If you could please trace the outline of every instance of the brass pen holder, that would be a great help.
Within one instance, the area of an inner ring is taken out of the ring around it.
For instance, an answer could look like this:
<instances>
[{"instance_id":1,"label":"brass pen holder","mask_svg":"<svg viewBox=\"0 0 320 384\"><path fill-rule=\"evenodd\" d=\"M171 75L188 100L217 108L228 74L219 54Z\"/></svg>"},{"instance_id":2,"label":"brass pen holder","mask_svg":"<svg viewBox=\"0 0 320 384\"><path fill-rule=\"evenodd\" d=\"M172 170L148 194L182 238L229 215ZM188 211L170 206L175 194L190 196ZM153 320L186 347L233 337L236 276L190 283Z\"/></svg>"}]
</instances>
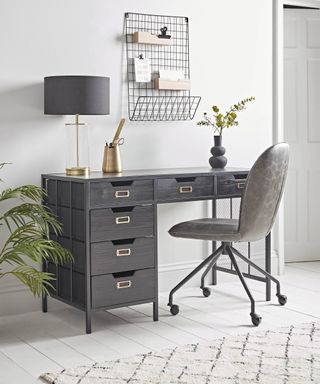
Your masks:
<instances>
[{"instance_id":1,"label":"brass pen holder","mask_svg":"<svg viewBox=\"0 0 320 384\"><path fill-rule=\"evenodd\" d=\"M104 149L104 156L103 160L102 169L104 173L118 173L122 172L122 167L120 150L120 146L121 145L117 144L113 146L110 146L106 145Z\"/></svg>"}]
</instances>

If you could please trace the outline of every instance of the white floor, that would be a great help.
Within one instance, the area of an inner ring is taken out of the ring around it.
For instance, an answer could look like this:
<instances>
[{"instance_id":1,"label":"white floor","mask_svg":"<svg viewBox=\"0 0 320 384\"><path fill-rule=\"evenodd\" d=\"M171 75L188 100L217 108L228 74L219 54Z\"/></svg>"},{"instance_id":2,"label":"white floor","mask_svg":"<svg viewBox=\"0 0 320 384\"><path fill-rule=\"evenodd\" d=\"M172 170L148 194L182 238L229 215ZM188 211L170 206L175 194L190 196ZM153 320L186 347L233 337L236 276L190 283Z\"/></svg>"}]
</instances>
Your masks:
<instances>
[{"instance_id":1,"label":"white floor","mask_svg":"<svg viewBox=\"0 0 320 384\"><path fill-rule=\"evenodd\" d=\"M107 360L149 351L159 351L169 347L219 338L228 335L253 330L249 316L250 305L240 284L235 278L233 282L223 283L214 288L210 298L203 298L198 288L189 288L182 291L176 297L175 303L180 305L180 314L174 317L169 313L167 305L167 295L160 295L160 315L159 322L152 322L152 305L147 304L134 307L95 313L93 319L93 333L89 335L84 334L84 313L70 307L57 311L50 311L50 301L48 313L34 312L22 315L4 317L0 319L0 384L35 384L39 375L44 372L54 372L65 368ZM250 280L249 284L257 301L257 311L263 318L258 330L312 321L320 319L319 295L320 291L320 262L287 264L285 275L281 276L282 290L289 298L286 307L280 307L275 296L272 296L272 301L268 303L264 301L264 284Z\"/></svg>"}]
</instances>

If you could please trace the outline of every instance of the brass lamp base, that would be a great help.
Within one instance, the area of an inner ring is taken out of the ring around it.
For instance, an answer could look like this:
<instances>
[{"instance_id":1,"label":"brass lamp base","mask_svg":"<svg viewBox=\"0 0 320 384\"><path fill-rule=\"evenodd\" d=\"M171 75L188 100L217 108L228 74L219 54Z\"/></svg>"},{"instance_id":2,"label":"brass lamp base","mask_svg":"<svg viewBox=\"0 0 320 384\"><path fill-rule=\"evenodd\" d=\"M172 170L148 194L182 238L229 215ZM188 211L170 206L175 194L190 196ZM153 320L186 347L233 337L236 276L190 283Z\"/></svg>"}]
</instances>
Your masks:
<instances>
[{"instance_id":1,"label":"brass lamp base","mask_svg":"<svg viewBox=\"0 0 320 384\"><path fill-rule=\"evenodd\" d=\"M88 176L90 172L90 171L89 167L73 167L71 168L67 168L66 171L66 175L71 176Z\"/></svg>"}]
</instances>

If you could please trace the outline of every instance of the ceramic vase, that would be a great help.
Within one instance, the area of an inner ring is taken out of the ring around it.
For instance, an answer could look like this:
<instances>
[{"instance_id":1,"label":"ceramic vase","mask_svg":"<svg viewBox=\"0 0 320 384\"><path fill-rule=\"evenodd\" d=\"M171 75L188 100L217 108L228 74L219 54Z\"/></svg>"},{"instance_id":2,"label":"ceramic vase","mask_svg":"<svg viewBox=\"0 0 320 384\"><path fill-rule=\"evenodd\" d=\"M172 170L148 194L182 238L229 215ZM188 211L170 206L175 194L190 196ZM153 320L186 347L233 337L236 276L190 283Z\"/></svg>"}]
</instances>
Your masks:
<instances>
[{"instance_id":1,"label":"ceramic vase","mask_svg":"<svg viewBox=\"0 0 320 384\"><path fill-rule=\"evenodd\" d=\"M222 145L222 136L220 135L215 135L214 138L214 145L211 149L212 158L211 156L209 159L209 163L212 168L223 168L225 167L227 163L227 159L224 155L226 150L225 149Z\"/></svg>"}]
</instances>

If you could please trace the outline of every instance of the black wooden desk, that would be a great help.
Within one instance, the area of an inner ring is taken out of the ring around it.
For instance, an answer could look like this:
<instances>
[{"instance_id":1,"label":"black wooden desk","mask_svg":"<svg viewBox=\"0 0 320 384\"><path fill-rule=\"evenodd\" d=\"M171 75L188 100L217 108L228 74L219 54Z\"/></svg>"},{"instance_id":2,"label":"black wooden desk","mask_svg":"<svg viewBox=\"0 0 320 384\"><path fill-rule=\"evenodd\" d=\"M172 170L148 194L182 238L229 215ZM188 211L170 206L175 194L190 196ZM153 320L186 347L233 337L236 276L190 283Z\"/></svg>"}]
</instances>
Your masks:
<instances>
[{"instance_id":1,"label":"black wooden desk","mask_svg":"<svg viewBox=\"0 0 320 384\"><path fill-rule=\"evenodd\" d=\"M164 203L206 200L212 200L212 216L216 217L216 199L239 198L248 173L247 169L228 168L212 170L208 168L180 168L170 169L124 171L120 174L103 174L99 172L93 172L87 177L73 177L62 174L50 174L42 175L42 184L48 195L44 203L56 214L63 225L63 234L58 237L51 233L51 238L59 242L73 253L75 263L57 266L51 263L42 265L44 270L53 273L56 277L53 297L81 309L86 312L86 332L91 333L91 314L93 310L108 309L150 302L153 302L153 319L158 321L158 267L157 232L157 205ZM268 279L253 275L249 271L244 275L266 283L266 299L270 301L270 283ZM266 270L270 273L271 263L270 235L266 240ZM230 269L216 266L213 270L213 284L216 284L216 276L217 270L229 273L235 273ZM42 297L43 312L47 312L47 297ZM217 246L213 242L213 250Z\"/></svg>"}]
</instances>

